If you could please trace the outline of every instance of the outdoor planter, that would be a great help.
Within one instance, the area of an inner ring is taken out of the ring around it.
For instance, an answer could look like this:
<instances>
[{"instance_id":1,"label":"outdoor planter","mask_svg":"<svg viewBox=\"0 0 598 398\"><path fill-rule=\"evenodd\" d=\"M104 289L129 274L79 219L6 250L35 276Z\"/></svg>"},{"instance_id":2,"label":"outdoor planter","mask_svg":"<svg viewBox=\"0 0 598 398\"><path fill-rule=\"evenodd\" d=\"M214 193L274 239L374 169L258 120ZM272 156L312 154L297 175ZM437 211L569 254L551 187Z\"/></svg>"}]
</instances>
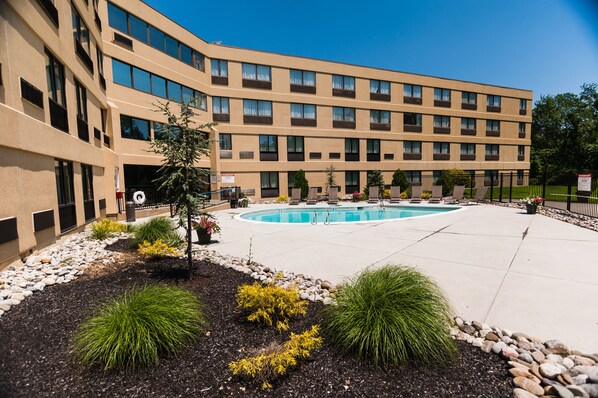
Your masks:
<instances>
[{"instance_id":1,"label":"outdoor planter","mask_svg":"<svg viewBox=\"0 0 598 398\"><path fill-rule=\"evenodd\" d=\"M196 229L196 230L198 237L198 243L201 244L209 244L211 240L211 233L208 233L208 231L204 229Z\"/></svg>"},{"instance_id":2,"label":"outdoor planter","mask_svg":"<svg viewBox=\"0 0 598 398\"><path fill-rule=\"evenodd\" d=\"M538 207L532 204L525 204L526 208L527 214L536 214L537 208Z\"/></svg>"}]
</instances>

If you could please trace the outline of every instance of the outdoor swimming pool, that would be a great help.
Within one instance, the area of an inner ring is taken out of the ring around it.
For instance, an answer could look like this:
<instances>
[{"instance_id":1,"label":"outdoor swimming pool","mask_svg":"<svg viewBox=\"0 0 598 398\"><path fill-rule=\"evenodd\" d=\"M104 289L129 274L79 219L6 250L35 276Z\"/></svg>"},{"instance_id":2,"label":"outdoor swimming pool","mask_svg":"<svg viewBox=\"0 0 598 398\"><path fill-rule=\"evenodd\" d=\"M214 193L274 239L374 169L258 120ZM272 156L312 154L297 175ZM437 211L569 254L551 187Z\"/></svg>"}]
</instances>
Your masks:
<instances>
[{"instance_id":1,"label":"outdoor swimming pool","mask_svg":"<svg viewBox=\"0 0 598 398\"><path fill-rule=\"evenodd\" d=\"M462 209L460 206L433 206L411 205L388 205L383 207L377 206L352 206L330 207L309 207L272 209L247 212L236 216L236 218L247 221L270 223L311 224L325 224L348 223L382 221L440 214Z\"/></svg>"}]
</instances>

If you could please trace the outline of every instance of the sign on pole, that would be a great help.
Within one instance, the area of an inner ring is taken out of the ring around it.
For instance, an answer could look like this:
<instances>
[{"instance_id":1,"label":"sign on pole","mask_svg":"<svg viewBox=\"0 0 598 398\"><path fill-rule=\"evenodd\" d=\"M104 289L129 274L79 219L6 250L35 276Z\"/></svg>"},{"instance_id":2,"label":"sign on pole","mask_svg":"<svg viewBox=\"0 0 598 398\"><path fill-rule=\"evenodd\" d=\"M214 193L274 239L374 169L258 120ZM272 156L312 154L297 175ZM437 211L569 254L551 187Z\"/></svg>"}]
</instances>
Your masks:
<instances>
[{"instance_id":1,"label":"sign on pole","mask_svg":"<svg viewBox=\"0 0 598 398\"><path fill-rule=\"evenodd\" d=\"M583 191L590 192L591 190L591 185L592 175L590 174L579 174L578 177L577 191Z\"/></svg>"},{"instance_id":2,"label":"sign on pole","mask_svg":"<svg viewBox=\"0 0 598 398\"><path fill-rule=\"evenodd\" d=\"M235 175L233 174L221 174L221 182L224 184L234 184L235 182Z\"/></svg>"}]
</instances>

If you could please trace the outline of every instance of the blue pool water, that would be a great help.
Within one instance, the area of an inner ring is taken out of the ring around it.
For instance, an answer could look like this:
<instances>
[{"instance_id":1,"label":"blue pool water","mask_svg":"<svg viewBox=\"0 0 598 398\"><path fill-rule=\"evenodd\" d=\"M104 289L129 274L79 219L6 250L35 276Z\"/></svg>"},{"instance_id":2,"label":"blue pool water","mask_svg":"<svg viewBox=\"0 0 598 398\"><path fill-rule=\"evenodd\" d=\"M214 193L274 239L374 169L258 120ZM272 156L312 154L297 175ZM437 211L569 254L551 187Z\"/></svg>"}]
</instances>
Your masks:
<instances>
[{"instance_id":1,"label":"blue pool water","mask_svg":"<svg viewBox=\"0 0 598 398\"><path fill-rule=\"evenodd\" d=\"M293 208L273 209L249 212L240 215L240 219L259 222L274 223L313 224L316 220L318 224L331 223L343 223L377 221L407 218L449 212L461 208L458 206L429 206L415 205L411 206L399 205L389 205L382 207L377 206L349 207L335 207Z\"/></svg>"}]
</instances>

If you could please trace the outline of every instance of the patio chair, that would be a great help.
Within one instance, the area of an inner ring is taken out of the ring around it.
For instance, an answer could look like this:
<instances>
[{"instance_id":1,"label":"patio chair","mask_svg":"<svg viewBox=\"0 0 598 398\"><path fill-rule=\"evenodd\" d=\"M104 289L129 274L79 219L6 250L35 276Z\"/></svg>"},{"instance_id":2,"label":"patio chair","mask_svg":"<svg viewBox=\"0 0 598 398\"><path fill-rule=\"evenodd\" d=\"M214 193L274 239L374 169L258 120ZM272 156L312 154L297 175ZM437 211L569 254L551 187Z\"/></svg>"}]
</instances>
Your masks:
<instances>
[{"instance_id":1,"label":"patio chair","mask_svg":"<svg viewBox=\"0 0 598 398\"><path fill-rule=\"evenodd\" d=\"M328 204L331 205L337 205L338 203L338 188L336 187L330 187L329 190L329 195Z\"/></svg>"},{"instance_id":2,"label":"patio chair","mask_svg":"<svg viewBox=\"0 0 598 398\"><path fill-rule=\"evenodd\" d=\"M464 196L465 186L461 185L457 186L454 186L453 192L450 200L448 201L445 200L445 203L450 204L459 204L464 201Z\"/></svg>"},{"instance_id":3,"label":"patio chair","mask_svg":"<svg viewBox=\"0 0 598 398\"><path fill-rule=\"evenodd\" d=\"M291 198L289 202L289 205L298 205L301 199L301 188L292 188Z\"/></svg>"},{"instance_id":4,"label":"patio chair","mask_svg":"<svg viewBox=\"0 0 598 398\"><path fill-rule=\"evenodd\" d=\"M317 202L317 187L310 187L308 197L306 203L308 205L315 205Z\"/></svg>"},{"instance_id":5,"label":"patio chair","mask_svg":"<svg viewBox=\"0 0 598 398\"><path fill-rule=\"evenodd\" d=\"M485 198L488 188L489 187L484 185L476 189L476 193L473 199L472 199L467 203L473 203L473 204L486 202Z\"/></svg>"},{"instance_id":6,"label":"patio chair","mask_svg":"<svg viewBox=\"0 0 598 398\"><path fill-rule=\"evenodd\" d=\"M428 203L440 203L442 199L442 189L443 189L442 185L436 185L432 186L432 193L428 201Z\"/></svg>"},{"instance_id":7,"label":"patio chair","mask_svg":"<svg viewBox=\"0 0 598 398\"><path fill-rule=\"evenodd\" d=\"M422 189L421 185L412 185L412 193L410 201L410 203L421 203L422 197L421 199L422 193Z\"/></svg>"},{"instance_id":8,"label":"patio chair","mask_svg":"<svg viewBox=\"0 0 598 398\"><path fill-rule=\"evenodd\" d=\"M391 186L390 190L391 192L390 203L399 203L401 200L401 193L400 186Z\"/></svg>"},{"instance_id":9,"label":"patio chair","mask_svg":"<svg viewBox=\"0 0 598 398\"><path fill-rule=\"evenodd\" d=\"M370 186L369 189L368 203L378 203L379 191L379 187L377 186Z\"/></svg>"}]
</instances>

